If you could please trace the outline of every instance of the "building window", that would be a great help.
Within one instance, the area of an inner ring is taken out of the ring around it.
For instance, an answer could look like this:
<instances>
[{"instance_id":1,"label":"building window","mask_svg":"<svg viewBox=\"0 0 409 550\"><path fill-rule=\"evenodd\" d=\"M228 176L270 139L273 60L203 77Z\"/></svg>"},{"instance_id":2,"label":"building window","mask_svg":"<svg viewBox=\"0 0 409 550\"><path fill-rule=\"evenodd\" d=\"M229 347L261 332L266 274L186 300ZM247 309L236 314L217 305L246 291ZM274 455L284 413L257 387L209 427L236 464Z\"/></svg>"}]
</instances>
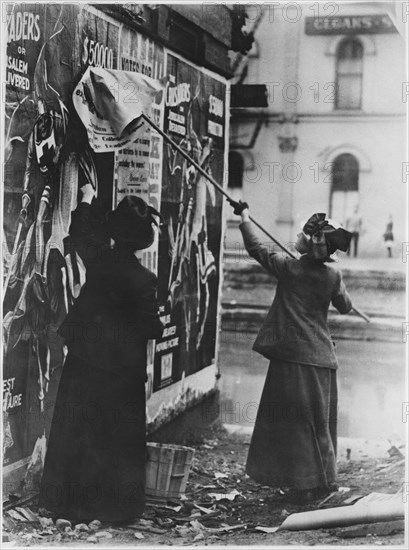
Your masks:
<instances>
[{"instance_id":1,"label":"building window","mask_svg":"<svg viewBox=\"0 0 409 550\"><path fill-rule=\"evenodd\" d=\"M241 154L235 151L229 152L228 163L228 194L236 201L242 199L244 166L244 160ZM234 215L231 207L228 211L228 221L236 223L241 220L235 215Z\"/></svg>"},{"instance_id":2,"label":"building window","mask_svg":"<svg viewBox=\"0 0 409 550\"><path fill-rule=\"evenodd\" d=\"M335 104L337 109L360 109L362 100L363 53L363 47L360 41L348 38L342 41L338 48L337 55L336 78L336 102Z\"/></svg>"},{"instance_id":3,"label":"building window","mask_svg":"<svg viewBox=\"0 0 409 550\"><path fill-rule=\"evenodd\" d=\"M335 158L332 167L332 181L330 203L330 216L335 220L345 225L348 219L353 213L358 205L359 201L359 163L355 156L348 153L344 153Z\"/></svg>"}]
</instances>

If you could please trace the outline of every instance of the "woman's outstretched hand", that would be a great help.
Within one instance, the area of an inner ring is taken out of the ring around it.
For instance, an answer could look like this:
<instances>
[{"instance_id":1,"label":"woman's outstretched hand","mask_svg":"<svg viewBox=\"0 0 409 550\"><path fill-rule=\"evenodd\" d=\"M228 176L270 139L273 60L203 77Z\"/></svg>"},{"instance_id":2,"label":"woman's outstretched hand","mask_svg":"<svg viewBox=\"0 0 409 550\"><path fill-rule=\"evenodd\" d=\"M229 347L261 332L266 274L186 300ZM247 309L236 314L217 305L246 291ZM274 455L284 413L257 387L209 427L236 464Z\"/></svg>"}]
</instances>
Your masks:
<instances>
[{"instance_id":1,"label":"woman's outstretched hand","mask_svg":"<svg viewBox=\"0 0 409 550\"><path fill-rule=\"evenodd\" d=\"M238 215L242 215L243 211L247 209L249 209L249 205L245 202L240 201L242 200L236 201L235 201L231 199L227 199L230 204L233 208L234 214Z\"/></svg>"},{"instance_id":2,"label":"woman's outstretched hand","mask_svg":"<svg viewBox=\"0 0 409 550\"><path fill-rule=\"evenodd\" d=\"M233 208L234 214L239 215L241 216L242 220L242 222L250 221L249 214L249 204L240 200L239 201L235 201L231 199L227 199L230 204Z\"/></svg>"},{"instance_id":3,"label":"woman's outstretched hand","mask_svg":"<svg viewBox=\"0 0 409 550\"><path fill-rule=\"evenodd\" d=\"M81 202L85 202L89 204L91 204L92 201L96 195L96 193L94 187L89 183L88 183L83 186L80 189L82 193L82 195Z\"/></svg>"}]
</instances>

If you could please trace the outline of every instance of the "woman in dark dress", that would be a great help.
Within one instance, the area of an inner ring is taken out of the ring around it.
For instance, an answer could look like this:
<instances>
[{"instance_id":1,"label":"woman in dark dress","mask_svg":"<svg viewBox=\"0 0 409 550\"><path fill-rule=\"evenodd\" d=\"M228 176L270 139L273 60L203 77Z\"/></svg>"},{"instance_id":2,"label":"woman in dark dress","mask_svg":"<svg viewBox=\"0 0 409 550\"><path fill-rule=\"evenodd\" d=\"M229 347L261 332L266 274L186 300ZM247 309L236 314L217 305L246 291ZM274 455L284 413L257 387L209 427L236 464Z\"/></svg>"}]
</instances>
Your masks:
<instances>
[{"instance_id":1,"label":"woman in dark dress","mask_svg":"<svg viewBox=\"0 0 409 550\"><path fill-rule=\"evenodd\" d=\"M101 227L96 228L91 206L94 194L92 186L88 184L83 187L82 200L73 214L70 229L70 237L87 270L86 281L74 306L59 329L59 334L64 337L68 350L56 400L40 491L39 505L59 516L75 522L96 520L114 522L132 521L143 513L145 504L145 476L146 444L145 411L146 345L148 340L161 336L163 327L159 317L156 293L157 277L140 263L133 252L149 247L154 240L154 215L161 216L140 198L128 196L108 215L103 228L116 244L111 249L101 237Z\"/></svg>"},{"instance_id":2,"label":"woman in dark dress","mask_svg":"<svg viewBox=\"0 0 409 550\"><path fill-rule=\"evenodd\" d=\"M240 227L247 252L278 280L274 301L252 349L269 358L270 364L260 403L248 456L246 469L249 476L261 484L288 489L288 497L298 502L305 502L324 495L333 489L337 479L336 462L337 436L337 384L336 379L337 359L327 323L328 308L331 302L342 314L348 313L352 306L343 282L341 272L326 264L336 249L347 250L352 235L325 218L325 214L316 214L309 219L299 236L296 247L301 254L299 261L273 252L261 244L253 232L246 203L234 203L236 213L242 216Z\"/></svg>"}]
</instances>

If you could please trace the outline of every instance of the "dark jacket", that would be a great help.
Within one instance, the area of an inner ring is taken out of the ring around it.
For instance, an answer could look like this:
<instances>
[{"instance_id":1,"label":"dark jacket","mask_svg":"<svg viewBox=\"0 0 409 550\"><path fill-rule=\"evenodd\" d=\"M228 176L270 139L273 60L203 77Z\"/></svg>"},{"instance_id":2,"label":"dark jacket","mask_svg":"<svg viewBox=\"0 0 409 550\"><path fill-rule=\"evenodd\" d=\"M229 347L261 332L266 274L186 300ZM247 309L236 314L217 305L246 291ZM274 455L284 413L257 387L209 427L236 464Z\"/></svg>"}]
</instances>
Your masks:
<instances>
[{"instance_id":1,"label":"dark jacket","mask_svg":"<svg viewBox=\"0 0 409 550\"><path fill-rule=\"evenodd\" d=\"M87 203L80 203L72 217L70 229L70 236L76 250L80 255L87 269L86 281L77 300L58 331L65 339L69 352L97 367L123 374L137 370L141 376L146 377L146 348L148 339L160 338L163 331L163 326L159 318L157 299L157 278L154 273L143 267L130 249L111 248L104 244L99 235L94 230L91 208Z\"/></svg>"},{"instance_id":2,"label":"dark jacket","mask_svg":"<svg viewBox=\"0 0 409 550\"><path fill-rule=\"evenodd\" d=\"M269 359L277 358L285 361L330 368L337 368L337 360L327 321L328 308L331 302L342 313L348 313L352 307L351 301L343 283L341 272L330 266L303 256L298 260L284 256L283 253L274 253L260 243L253 231L250 222L243 222L240 226L248 253L273 275L278 279L278 283L274 300L263 325L252 348Z\"/></svg>"}]
</instances>

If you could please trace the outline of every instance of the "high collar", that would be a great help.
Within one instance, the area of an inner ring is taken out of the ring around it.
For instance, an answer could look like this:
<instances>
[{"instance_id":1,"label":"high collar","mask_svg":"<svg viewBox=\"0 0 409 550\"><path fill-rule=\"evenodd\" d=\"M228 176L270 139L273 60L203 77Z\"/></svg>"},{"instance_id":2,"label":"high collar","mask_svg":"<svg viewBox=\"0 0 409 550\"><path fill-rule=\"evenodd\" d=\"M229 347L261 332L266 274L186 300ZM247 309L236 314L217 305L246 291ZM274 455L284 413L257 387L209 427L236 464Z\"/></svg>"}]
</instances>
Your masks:
<instances>
[{"instance_id":1,"label":"high collar","mask_svg":"<svg viewBox=\"0 0 409 550\"><path fill-rule=\"evenodd\" d=\"M139 259L136 257L135 252L136 252L133 248L126 245L120 244L115 243L114 247L111 248L111 252L114 257L116 261L120 262L127 261L134 261L139 263Z\"/></svg>"},{"instance_id":2,"label":"high collar","mask_svg":"<svg viewBox=\"0 0 409 550\"><path fill-rule=\"evenodd\" d=\"M325 263L325 261L320 260L310 257L307 253L300 255L299 261L300 261L314 265L324 265Z\"/></svg>"}]
</instances>

